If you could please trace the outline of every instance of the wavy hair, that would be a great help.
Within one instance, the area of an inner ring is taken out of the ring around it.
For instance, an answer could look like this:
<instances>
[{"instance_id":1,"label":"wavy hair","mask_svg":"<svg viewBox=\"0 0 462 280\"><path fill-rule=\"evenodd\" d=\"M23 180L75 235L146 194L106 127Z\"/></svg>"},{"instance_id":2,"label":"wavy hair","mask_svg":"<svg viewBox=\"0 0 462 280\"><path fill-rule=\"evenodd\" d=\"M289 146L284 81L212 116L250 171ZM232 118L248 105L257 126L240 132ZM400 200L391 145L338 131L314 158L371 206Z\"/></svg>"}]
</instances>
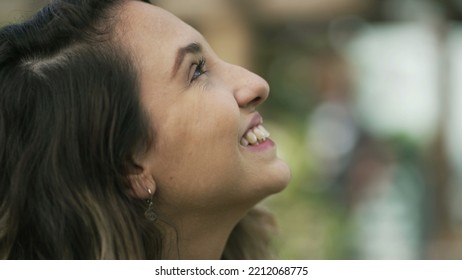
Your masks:
<instances>
[{"instance_id":1,"label":"wavy hair","mask_svg":"<svg viewBox=\"0 0 462 280\"><path fill-rule=\"evenodd\" d=\"M153 143L152 128L140 103L138 74L135 61L114 37L114 27L118 20L116 10L124 0L57 0L46 6L29 21L0 28L0 259L159 259L162 255L162 231L142 216L146 205L129 194L129 175L137 167L133 159L135 155L147 151ZM268 245L267 231L259 224L267 224L268 215L252 209L245 219L237 225L230 238L222 258L266 258Z\"/></svg>"}]
</instances>

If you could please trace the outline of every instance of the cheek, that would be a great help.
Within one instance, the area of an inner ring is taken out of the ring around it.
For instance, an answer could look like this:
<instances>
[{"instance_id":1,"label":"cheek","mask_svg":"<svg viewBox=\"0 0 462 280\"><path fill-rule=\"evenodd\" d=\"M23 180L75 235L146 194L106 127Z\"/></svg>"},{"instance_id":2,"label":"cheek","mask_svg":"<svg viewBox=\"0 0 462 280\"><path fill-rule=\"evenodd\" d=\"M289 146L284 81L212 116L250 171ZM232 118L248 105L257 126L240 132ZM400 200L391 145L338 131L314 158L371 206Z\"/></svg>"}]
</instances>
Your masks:
<instances>
[{"instance_id":1,"label":"cheek","mask_svg":"<svg viewBox=\"0 0 462 280\"><path fill-rule=\"evenodd\" d=\"M230 175L234 176L238 153L239 108L231 103L225 99L211 99L204 101L186 103L189 106L176 106L169 111L169 117L163 121L157 132L156 152L154 156L157 162L156 167L158 178L164 184L170 187L181 189L189 188L200 189L218 188L228 181Z\"/></svg>"},{"instance_id":2,"label":"cheek","mask_svg":"<svg viewBox=\"0 0 462 280\"><path fill-rule=\"evenodd\" d=\"M183 129L170 139L177 139L176 141L165 143L159 157L160 161L153 173L158 185L158 193L160 200L166 203L164 210L173 211L172 209L183 209L183 211L194 211L207 205L207 209L222 207L225 202L232 198L232 191L236 178L239 178L239 167L235 142L228 140L237 138L229 131L224 129L222 125L215 121L205 121Z\"/></svg>"}]
</instances>

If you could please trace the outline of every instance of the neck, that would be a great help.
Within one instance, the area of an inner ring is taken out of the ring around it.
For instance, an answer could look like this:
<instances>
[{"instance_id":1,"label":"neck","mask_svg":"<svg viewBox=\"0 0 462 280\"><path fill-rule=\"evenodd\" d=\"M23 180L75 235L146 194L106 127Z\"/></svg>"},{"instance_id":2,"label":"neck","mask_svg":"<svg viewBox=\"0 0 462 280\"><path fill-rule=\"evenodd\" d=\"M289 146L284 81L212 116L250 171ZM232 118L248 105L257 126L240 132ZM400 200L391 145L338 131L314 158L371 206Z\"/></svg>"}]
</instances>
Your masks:
<instances>
[{"instance_id":1,"label":"neck","mask_svg":"<svg viewBox=\"0 0 462 280\"><path fill-rule=\"evenodd\" d=\"M164 259L185 259L189 260L196 259L211 260L216 259L220 259L227 242L229 235L242 216L223 218L223 215L216 215L206 218L193 215L189 215L184 218L176 222L175 228L168 229L166 236L172 237L165 241L163 256Z\"/></svg>"}]
</instances>

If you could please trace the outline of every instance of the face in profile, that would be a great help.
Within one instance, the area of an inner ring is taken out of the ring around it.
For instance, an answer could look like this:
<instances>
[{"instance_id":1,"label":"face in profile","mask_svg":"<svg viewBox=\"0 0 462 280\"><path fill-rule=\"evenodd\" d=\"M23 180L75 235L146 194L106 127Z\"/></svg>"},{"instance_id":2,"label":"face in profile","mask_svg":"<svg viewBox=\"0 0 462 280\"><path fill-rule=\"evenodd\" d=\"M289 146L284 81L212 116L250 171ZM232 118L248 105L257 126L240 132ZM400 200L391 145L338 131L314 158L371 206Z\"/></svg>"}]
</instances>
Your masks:
<instances>
[{"instance_id":1,"label":"face in profile","mask_svg":"<svg viewBox=\"0 0 462 280\"><path fill-rule=\"evenodd\" d=\"M147 174L155 181L158 210L173 218L187 215L240 212L248 209L263 198L281 190L286 186L290 177L288 166L276 156L276 144L269 138L258 108L268 97L270 87L262 78L238 66L224 62L213 51L201 34L171 14L157 7L137 1L128 1L121 10L121 24L123 28L119 35L126 46L134 56L140 73L141 93L141 103L149 118L154 132L154 143L147 154L140 156L137 160Z\"/></svg>"}]
</instances>

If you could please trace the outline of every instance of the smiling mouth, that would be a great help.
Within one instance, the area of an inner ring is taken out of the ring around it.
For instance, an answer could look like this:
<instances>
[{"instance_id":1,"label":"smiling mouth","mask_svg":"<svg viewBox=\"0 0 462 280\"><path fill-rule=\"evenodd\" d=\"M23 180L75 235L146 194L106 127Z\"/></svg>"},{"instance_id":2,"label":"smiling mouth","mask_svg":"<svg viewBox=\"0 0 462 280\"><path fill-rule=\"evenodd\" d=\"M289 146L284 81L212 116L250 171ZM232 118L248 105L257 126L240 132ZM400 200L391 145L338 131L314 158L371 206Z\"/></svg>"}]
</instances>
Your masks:
<instances>
[{"instance_id":1,"label":"smiling mouth","mask_svg":"<svg viewBox=\"0 0 462 280\"><path fill-rule=\"evenodd\" d=\"M248 146L254 146L262 143L265 142L270 135L270 134L261 124L257 126L250 129L245 133L240 142L241 145L245 147Z\"/></svg>"}]
</instances>

